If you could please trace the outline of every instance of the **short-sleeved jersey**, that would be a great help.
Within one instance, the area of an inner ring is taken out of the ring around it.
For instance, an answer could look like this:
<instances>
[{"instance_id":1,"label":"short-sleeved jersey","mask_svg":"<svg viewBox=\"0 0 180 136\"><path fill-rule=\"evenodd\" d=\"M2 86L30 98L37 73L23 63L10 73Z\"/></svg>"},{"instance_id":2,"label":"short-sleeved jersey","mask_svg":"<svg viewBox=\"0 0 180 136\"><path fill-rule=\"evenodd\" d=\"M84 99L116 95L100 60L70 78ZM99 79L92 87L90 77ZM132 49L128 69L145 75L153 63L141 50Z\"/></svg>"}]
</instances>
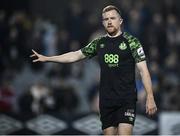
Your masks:
<instances>
[{"instance_id":1,"label":"short-sleeved jersey","mask_svg":"<svg viewBox=\"0 0 180 136\"><path fill-rule=\"evenodd\" d=\"M119 36L114 38L106 36L100 37L94 40L88 44L88 45L81 49L82 53L86 56L90 58L97 55L101 70L100 89L100 104L105 103L117 104L117 103L122 101L123 100L136 100L137 98L135 82L135 63L137 63L145 60L145 55L142 46L138 40L138 39L129 34L125 32Z\"/></svg>"}]
</instances>

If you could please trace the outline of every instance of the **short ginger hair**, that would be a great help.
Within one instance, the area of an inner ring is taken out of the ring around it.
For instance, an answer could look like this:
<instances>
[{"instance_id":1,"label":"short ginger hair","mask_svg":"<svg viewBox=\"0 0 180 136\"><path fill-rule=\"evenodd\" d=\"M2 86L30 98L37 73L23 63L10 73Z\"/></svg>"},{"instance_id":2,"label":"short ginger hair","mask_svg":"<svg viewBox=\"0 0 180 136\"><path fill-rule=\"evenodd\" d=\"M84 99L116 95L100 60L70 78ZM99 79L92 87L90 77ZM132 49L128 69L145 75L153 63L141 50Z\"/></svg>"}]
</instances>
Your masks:
<instances>
[{"instance_id":1,"label":"short ginger hair","mask_svg":"<svg viewBox=\"0 0 180 136\"><path fill-rule=\"evenodd\" d=\"M121 18L121 13L119 9L115 6L111 5L106 6L102 11L102 14L112 10L115 10L120 16Z\"/></svg>"}]
</instances>

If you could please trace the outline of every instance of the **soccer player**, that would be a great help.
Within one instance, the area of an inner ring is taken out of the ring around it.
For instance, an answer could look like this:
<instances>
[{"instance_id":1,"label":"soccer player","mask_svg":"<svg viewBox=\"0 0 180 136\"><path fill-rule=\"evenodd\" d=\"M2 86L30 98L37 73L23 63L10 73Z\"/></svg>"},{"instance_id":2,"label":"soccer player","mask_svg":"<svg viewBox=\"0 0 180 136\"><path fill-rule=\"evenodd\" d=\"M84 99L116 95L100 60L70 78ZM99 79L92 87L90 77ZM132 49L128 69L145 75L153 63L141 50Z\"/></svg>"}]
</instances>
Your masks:
<instances>
[{"instance_id":1,"label":"soccer player","mask_svg":"<svg viewBox=\"0 0 180 136\"><path fill-rule=\"evenodd\" d=\"M102 14L102 22L105 29L107 33L105 36L99 37L88 44L88 45L81 49L73 52L69 52L64 54L50 57L39 54L33 50L33 55L30 57L37 57L32 62L52 62L69 63L78 61L86 58L90 58L97 55L99 63L101 68L100 91L99 95L100 119L102 123L102 128L105 135L117 134L120 135L131 135L136 115L136 105L137 95L135 83L135 65L140 73L146 92L146 111L148 115L153 115L157 110L153 95L152 86L150 75L146 63L146 58L141 44L138 39L131 35L126 32L122 32L121 27L123 20L120 12L118 8L112 5L109 5L103 9Z\"/></svg>"}]
</instances>

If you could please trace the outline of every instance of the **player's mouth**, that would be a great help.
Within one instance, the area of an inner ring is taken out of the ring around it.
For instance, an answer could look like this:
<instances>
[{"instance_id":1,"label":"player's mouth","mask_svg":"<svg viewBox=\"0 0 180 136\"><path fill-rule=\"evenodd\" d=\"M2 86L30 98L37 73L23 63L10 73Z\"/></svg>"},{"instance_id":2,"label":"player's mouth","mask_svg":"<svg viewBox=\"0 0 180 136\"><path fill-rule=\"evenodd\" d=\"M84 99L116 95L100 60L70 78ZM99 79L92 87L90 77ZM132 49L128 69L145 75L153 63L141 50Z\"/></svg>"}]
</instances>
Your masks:
<instances>
[{"instance_id":1,"label":"player's mouth","mask_svg":"<svg viewBox=\"0 0 180 136\"><path fill-rule=\"evenodd\" d=\"M114 26L107 26L107 30L110 31L114 31Z\"/></svg>"},{"instance_id":2,"label":"player's mouth","mask_svg":"<svg viewBox=\"0 0 180 136\"><path fill-rule=\"evenodd\" d=\"M113 28L113 26L107 26L107 28Z\"/></svg>"}]
</instances>

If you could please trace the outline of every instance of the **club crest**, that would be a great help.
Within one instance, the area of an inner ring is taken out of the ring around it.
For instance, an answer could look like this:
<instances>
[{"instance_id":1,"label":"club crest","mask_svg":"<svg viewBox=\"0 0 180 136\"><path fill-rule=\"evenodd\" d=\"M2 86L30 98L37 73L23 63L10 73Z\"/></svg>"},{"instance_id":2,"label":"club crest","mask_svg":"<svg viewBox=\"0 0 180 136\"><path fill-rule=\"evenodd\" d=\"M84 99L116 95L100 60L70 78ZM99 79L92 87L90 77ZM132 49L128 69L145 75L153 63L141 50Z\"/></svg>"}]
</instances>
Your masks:
<instances>
[{"instance_id":1,"label":"club crest","mask_svg":"<svg viewBox=\"0 0 180 136\"><path fill-rule=\"evenodd\" d=\"M127 47L127 46L123 41L119 46L119 47L121 50L125 50Z\"/></svg>"}]
</instances>

